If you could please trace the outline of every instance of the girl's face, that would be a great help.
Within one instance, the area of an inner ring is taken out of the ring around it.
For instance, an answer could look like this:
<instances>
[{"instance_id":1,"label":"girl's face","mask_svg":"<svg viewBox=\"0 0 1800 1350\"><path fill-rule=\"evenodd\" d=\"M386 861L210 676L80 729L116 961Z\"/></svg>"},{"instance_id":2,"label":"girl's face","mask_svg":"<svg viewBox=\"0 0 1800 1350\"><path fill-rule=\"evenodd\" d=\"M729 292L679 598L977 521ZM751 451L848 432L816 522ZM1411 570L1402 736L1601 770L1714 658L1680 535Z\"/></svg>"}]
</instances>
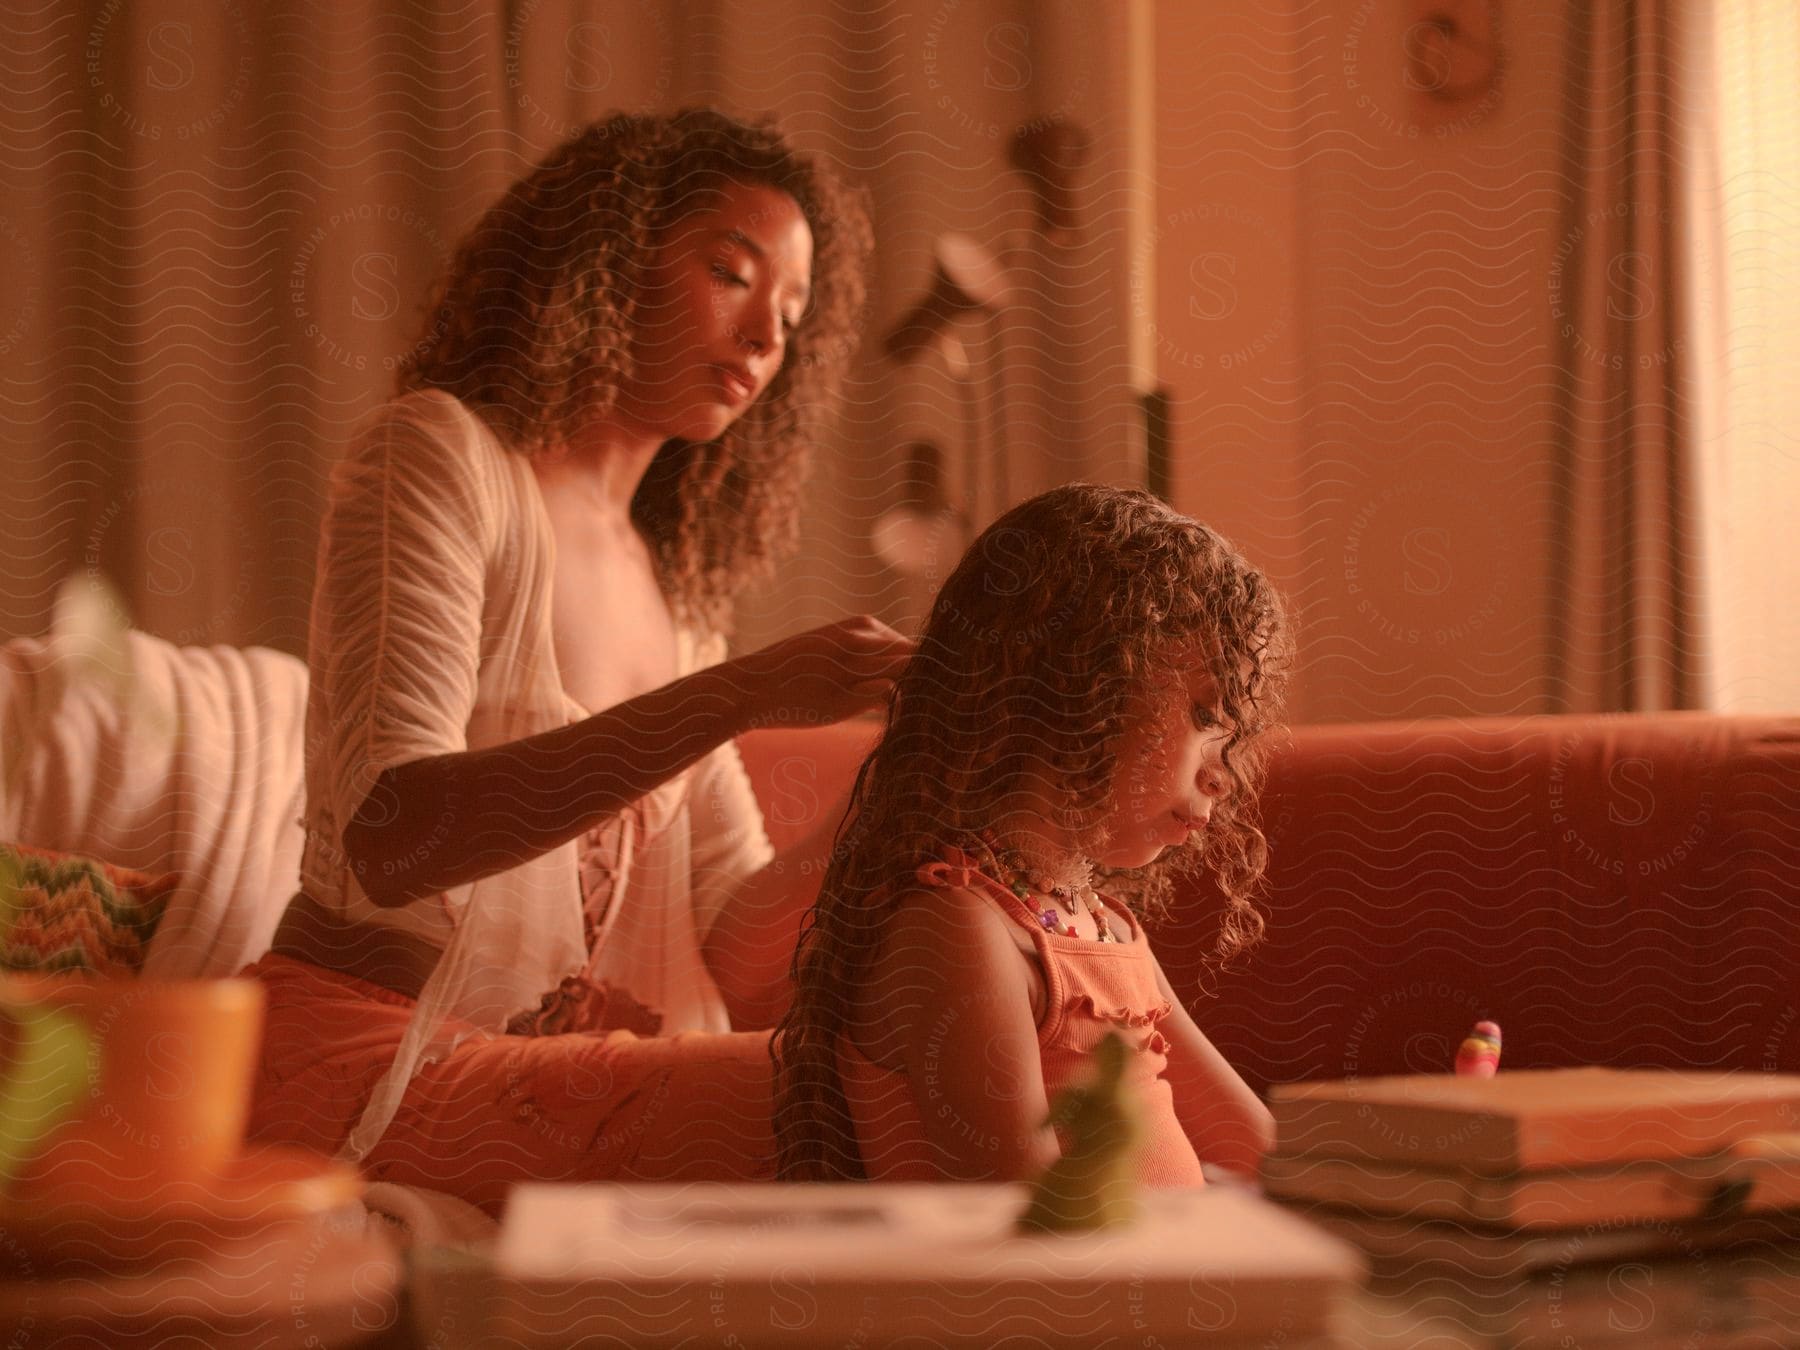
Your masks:
<instances>
[{"instance_id":1,"label":"girl's face","mask_svg":"<svg viewBox=\"0 0 1800 1350\"><path fill-rule=\"evenodd\" d=\"M1112 836L1094 862L1114 868L1141 867L1153 861L1164 849L1184 842L1194 830L1204 829L1216 803L1231 793L1234 782L1221 757L1231 731L1223 724L1216 684L1204 667L1198 667L1171 686L1137 696L1135 712L1119 744L1111 813L1107 822Z\"/></svg>"},{"instance_id":2,"label":"girl's face","mask_svg":"<svg viewBox=\"0 0 1800 1350\"><path fill-rule=\"evenodd\" d=\"M632 428L660 439L712 440L723 434L766 389L783 362L790 336L809 304L813 238L800 206L788 193L763 185L729 183L667 229L648 263L639 297L632 340L633 374L620 388L614 415Z\"/></svg>"}]
</instances>

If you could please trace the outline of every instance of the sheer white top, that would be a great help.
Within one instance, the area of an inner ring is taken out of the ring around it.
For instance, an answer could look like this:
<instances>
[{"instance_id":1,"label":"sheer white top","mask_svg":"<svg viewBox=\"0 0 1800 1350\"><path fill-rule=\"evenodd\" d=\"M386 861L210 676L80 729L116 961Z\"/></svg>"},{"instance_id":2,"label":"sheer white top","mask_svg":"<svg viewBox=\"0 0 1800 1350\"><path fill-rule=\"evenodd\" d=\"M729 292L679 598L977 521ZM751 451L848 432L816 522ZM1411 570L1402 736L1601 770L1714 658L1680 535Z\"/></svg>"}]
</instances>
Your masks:
<instances>
[{"instance_id":1,"label":"sheer white top","mask_svg":"<svg viewBox=\"0 0 1800 1350\"><path fill-rule=\"evenodd\" d=\"M310 625L302 890L349 920L398 927L444 949L395 1070L408 1077L419 1060L444 1053L458 1036L439 1034L449 1017L492 1031L589 963L583 924L579 845L573 842L506 872L398 907L378 907L362 892L342 851L342 831L384 768L420 758L507 743L585 716L560 684L552 638L551 605L555 542L529 461L504 449L478 416L447 393L422 391L395 400L370 417L333 473ZM660 828L635 843L600 934L595 970L663 1014L663 1032L728 1029L723 1006L700 958L700 943L736 884L772 857L759 809L735 748L728 742L642 801ZM678 669L682 675L724 659L724 640L678 628ZM380 1121L381 1092L352 1142L353 1157L373 1144L405 1085L402 1076Z\"/></svg>"}]
</instances>

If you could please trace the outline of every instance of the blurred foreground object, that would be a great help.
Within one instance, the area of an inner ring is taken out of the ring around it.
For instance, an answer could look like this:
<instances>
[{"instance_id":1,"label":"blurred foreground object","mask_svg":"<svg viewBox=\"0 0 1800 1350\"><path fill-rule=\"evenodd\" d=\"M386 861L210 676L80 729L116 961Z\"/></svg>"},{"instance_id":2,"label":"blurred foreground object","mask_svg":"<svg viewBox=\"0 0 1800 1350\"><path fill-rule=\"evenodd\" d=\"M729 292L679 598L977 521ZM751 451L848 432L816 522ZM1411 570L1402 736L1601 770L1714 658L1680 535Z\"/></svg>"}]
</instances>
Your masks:
<instances>
[{"instance_id":1,"label":"blurred foreground object","mask_svg":"<svg viewBox=\"0 0 1800 1350\"><path fill-rule=\"evenodd\" d=\"M1117 1032L1108 1032L1093 1052L1094 1079L1086 1085L1066 1088L1052 1104L1048 1121L1064 1144L1062 1156L1049 1166L1033 1186L1031 1203L1018 1222L1024 1232L1085 1232L1129 1224L1138 1212L1133 1149L1143 1132L1138 1105L1123 1089L1123 1073L1130 1050Z\"/></svg>"},{"instance_id":2,"label":"blurred foreground object","mask_svg":"<svg viewBox=\"0 0 1800 1350\"><path fill-rule=\"evenodd\" d=\"M1230 1187L1145 1191L1136 1223L1101 1234L1020 1234L1015 1229L1024 1186L956 1183L850 1184L693 1183L660 1185L522 1185L509 1194L501 1238L489 1261L424 1256L414 1281L416 1330L442 1350L619 1343L645 1347L734 1344L790 1347L1029 1344L1073 1348L1118 1341L1122 1328L1133 1328L1133 1343L1251 1345L1277 1338L1286 1350L1357 1344L1336 1334L1361 1281L1364 1266L1351 1250L1255 1195Z\"/></svg>"}]
</instances>

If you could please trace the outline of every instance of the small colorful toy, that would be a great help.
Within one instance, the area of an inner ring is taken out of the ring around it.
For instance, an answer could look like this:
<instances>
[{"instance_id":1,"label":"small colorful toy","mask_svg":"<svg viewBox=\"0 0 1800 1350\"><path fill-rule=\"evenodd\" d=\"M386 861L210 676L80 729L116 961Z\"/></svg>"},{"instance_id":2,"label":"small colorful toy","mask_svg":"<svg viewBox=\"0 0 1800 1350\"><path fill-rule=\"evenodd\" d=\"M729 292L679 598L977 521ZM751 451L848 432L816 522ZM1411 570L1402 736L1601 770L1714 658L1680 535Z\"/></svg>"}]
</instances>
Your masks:
<instances>
[{"instance_id":1,"label":"small colorful toy","mask_svg":"<svg viewBox=\"0 0 1800 1350\"><path fill-rule=\"evenodd\" d=\"M1495 1022L1483 1020L1476 1023L1459 1048L1454 1063L1454 1073L1458 1076L1490 1078L1497 1074L1501 1051L1501 1030Z\"/></svg>"}]
</instances>

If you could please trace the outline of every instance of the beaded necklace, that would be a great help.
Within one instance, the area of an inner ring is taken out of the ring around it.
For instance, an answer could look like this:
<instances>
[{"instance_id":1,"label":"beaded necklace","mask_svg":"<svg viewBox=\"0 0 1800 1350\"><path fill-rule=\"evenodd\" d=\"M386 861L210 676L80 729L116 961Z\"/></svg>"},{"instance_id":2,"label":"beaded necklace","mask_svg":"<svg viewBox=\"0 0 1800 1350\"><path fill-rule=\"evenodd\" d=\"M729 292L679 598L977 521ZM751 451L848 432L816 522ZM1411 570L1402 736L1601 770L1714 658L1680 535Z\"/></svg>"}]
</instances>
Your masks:
<instances>
[{"instance_id":1,"label":"beaded necklace","mask_svg":"<svg viewBox=\"0 0 1800 1350\"><path fill-rule=\"evenodd\" d=\"M1116 943L1122 940L1112 931L1106 910L1086 878L1073 882L1060 882L1040 868L1033 868L1021 850L1001 845L989 831L982 831L974 840L993 868L989 875L1035 908L1038 923L1048 932L1074 937L1080 936L1076 928L1059 917L1058 907L1069 917L1084 913L1092 917L1096 926L1095 941ZM1055 901L1054 905L1041 903L1045 899Z\"/></svg>"}]
</instances>

